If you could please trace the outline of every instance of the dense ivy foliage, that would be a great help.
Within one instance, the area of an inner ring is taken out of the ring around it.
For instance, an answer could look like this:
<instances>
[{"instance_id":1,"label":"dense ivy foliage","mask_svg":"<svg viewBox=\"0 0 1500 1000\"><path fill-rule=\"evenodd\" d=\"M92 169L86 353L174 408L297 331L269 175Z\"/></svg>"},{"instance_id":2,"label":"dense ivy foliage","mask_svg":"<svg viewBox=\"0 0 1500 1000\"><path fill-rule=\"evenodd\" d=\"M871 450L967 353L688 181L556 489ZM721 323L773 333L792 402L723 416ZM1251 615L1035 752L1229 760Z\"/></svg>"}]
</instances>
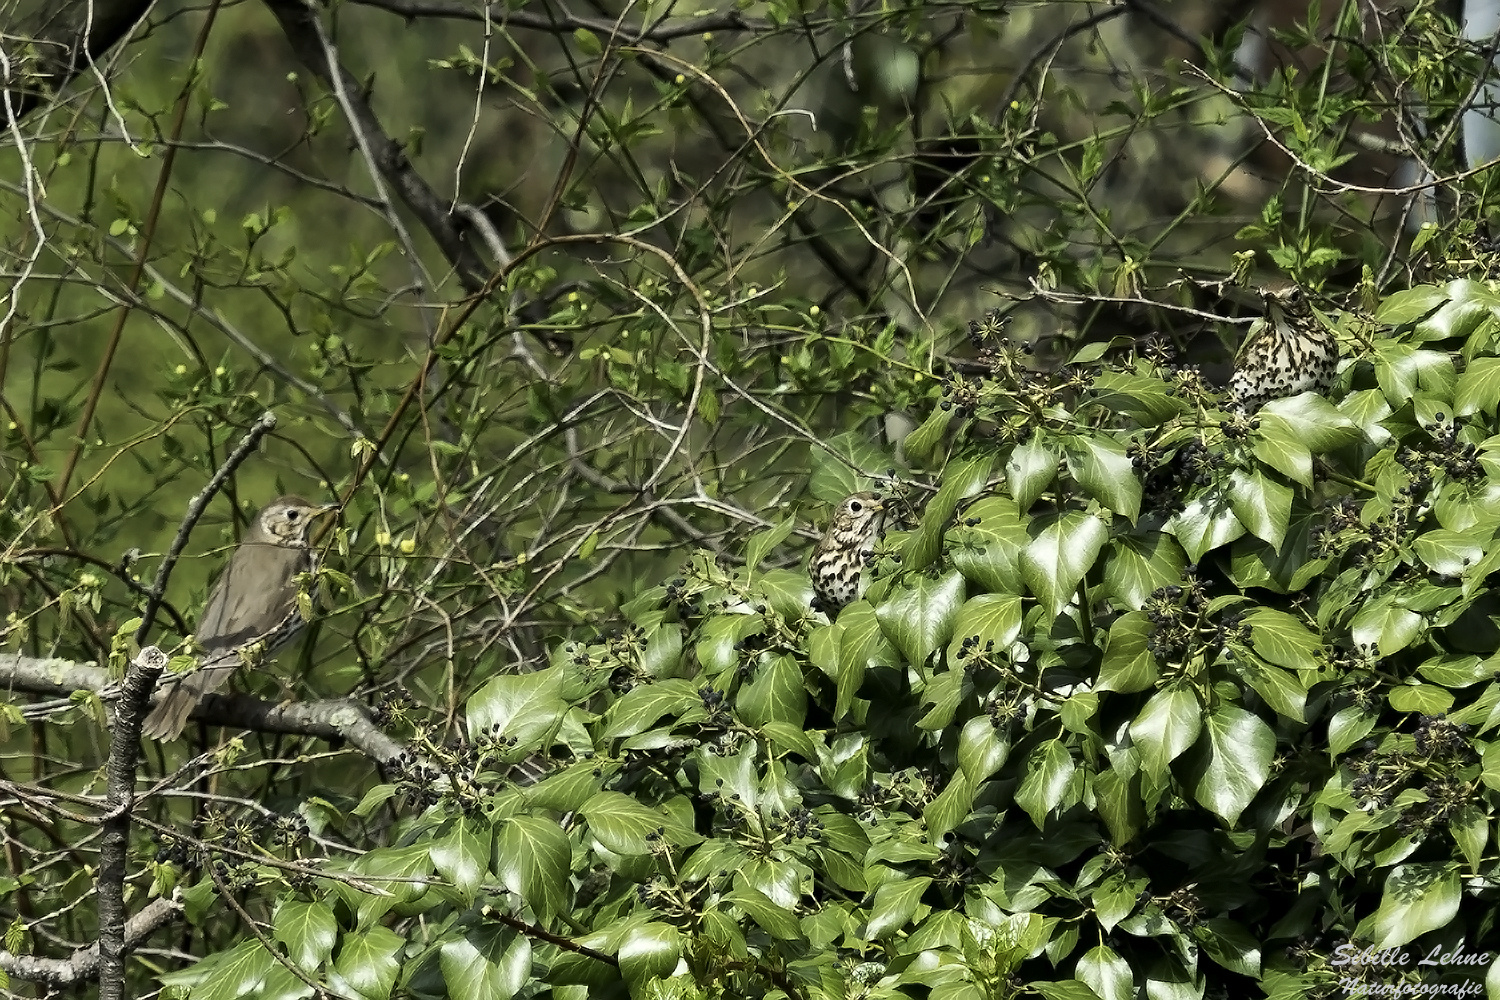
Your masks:
<instances>
[{"instance_id":1,"label":"dense ivy foliage","mask_svg":"<svg viewBox=\"0 0 1500 1000\"><path fill-rule=\"evenodd\" d=\"M354 995L508 996L545 981L558 996L601 996L617 985L638 996L1005 997L1024 984L1046 997L1156 997L1328 995L1392 980L1389 967L1339 961L1341 945L1455 956L1453 964L1396 970L1413 982L1496 982L1495 966L1468 964L1495 937L1496 847L1490 836L1500 804L1500 666L1488 579L1500 563L1500 295L1469 279L1393 294L1356 328L1380 344L1345 367L1336 403L1309 393L1230 419L1197 377L1150 354L1076 363L1058 378L1030 376L1007 341L987 340L978 374L944 380L904 451L932 471L888 479L891 457L847 437L815 471L811 488L826 501L874 484L908 517L879 547L867 596L830 621L812 610L806 573L765 563L787 543L790 520L752 538L733 569L705 555L622 607L623 627L594 642L557 642L544 669L493 679L468 700L469 743L427 749L442 766L415 766L347 813L319 809L319 824L342 831L388 799L402 814L389 845L336 870L354 879L394 878L378 896L347 882L281 896L273 932L302 970ZM252 940L168 979L219 997L265 976L260 996L301 995L263 943ZM541 782L516 788L509 766L537 753L554 763ZM423 917L415 937L387 929L390 914ZM532 923L578 930L565 944L534 933ZM280 879L250 863L233 877Z\"/></svg>"}]
</instances>

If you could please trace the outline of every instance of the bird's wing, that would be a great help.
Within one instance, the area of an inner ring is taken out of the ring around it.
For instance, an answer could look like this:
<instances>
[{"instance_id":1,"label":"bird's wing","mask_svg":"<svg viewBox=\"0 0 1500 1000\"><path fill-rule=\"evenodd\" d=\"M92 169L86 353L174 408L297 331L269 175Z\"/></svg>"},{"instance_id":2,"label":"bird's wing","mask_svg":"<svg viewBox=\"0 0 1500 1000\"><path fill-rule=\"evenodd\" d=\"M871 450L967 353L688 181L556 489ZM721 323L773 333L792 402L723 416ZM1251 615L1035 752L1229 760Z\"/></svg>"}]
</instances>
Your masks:
<instances>
[{"instance_id":1,"label":"bird's wing","mask_svg":"<svg viewBox=\"0 0 1500 1000\"><path fill-rule=\"evenodd\" d=\"M235 648L258 638L281 622L294 609L297 590L295 580L303 554L301 550L264 543L242 542L214 586L198 625L198 643L210 652Z\"/></svg>"}]
</instances>

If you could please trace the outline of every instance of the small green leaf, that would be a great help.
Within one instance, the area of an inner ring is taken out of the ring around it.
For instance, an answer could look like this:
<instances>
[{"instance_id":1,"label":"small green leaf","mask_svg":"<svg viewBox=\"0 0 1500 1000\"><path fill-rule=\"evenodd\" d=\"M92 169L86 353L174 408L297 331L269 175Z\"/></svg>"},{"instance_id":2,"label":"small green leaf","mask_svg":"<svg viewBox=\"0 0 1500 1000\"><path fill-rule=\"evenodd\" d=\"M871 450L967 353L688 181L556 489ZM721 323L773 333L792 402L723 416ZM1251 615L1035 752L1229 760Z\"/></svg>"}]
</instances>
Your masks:
<instances>
[{"instance_id":1,"label":"small green leaf","mask_svg":"<svg viewBox=\"0 0 1500 1000\"><path fill-rule=\"evenodd\" d=\"M1108 528L1098 517L1088 513L1073 511L1062 515L1039 518L1034 522L1032 543L1021 554L1021 569L1026 585L1052 617L1060 615L1074 599L1081 581L1094 564L1108 536Z\"/></svg>"},{"instance_id":2,"label":"small green leaf","mask_svg":"<svg viewBox=\"0 0 1500 1000\"><path fill-rule=\"evenodd\" d=\"M579 28L574 31L574 39L579 48L585 55L597 57L602 53L603 47L597 35L588 29Z\"/></svg>"},{"instance_id":3,"label":"small green leaf","mask_svg":"<svg viewBox=\"0 0 1500 1000\"><path fill-rule=\"evenodd\" d=\"M892 590L875 610L881 631L902 654L911 666L920 667L926 663L932 652L949 641L953 633L953 627L965 598L964 577L954 570L935 579L921 575Z\"/></svg>"},{"instance_id":4,"label":"small green leaf","mask_svg":"<svg viewBox=\"0 0 1500 1000\"><path fill-rule=\"evenodd\" d=\"M1142 486L1131 460L1122 444L1110 438L1078 435L1070 440L1064 452L1066 464L1073 479L1091 496L1108 509L1134 522L1139 514L1142 495Z\"/></svg>"},{"instance_id":5,"label":"small green leaf","mask_svg":"<svg viewBox=\"0 0 1500 1000\"><path fill-rule=\"evenodd\" d=\"M1036 436L1029 441L1015 448L1005 466L1005 473L1011 494L1020 512L1025 513L1056 478L1060 457L1057 451L1047 446Z\"/></svg>"},{"instance_id":6,"label":"small green leaf","mask_svg":"<svg viewBox=\"0 0 1500 1000\"><path fill-rule=\"evenodd\" d=\"M1275 750L1276 736L1272 729L1257 716L1230 702L1222 702L1202 721L1207 740L1201 740L1184 759L1184 780L1195 800L1232 826L1268 779Z\"/></svg>"}]
</instances>

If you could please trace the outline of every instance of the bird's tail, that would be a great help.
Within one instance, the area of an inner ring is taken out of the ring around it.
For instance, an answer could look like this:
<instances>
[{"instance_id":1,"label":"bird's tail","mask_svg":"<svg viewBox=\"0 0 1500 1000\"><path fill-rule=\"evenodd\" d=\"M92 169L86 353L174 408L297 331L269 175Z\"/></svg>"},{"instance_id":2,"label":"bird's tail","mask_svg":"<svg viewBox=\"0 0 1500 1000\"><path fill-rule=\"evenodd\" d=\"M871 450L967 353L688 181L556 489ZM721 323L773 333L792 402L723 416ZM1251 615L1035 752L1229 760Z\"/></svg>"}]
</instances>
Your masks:
<instances>
[{"instance_id":1,"label":"bird's tail","mask_svg":"<svg viewBox=\"0 0 1500 1000\"><path fill-rule=\"evenodd\" d=\"M155 740L173 740L182 732L193 709L200 699L200 693L188 684L178 682L147 716L142 727L142 735Z\"/></svg>"}]
</instances>

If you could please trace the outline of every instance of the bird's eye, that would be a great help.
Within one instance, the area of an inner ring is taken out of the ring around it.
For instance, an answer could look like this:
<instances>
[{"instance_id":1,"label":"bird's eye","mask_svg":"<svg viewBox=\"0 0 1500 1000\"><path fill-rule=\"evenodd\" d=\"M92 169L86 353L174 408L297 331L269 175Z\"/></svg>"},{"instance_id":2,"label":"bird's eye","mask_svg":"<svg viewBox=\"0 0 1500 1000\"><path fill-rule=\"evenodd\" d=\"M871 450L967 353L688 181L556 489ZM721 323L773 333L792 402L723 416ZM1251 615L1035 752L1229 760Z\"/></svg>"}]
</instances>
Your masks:
<instances>
[{"instance_id":1,"label":"bird's eye","mask_svg":"<svg viewBox=\"0 0 1500 1000\"><path fill-rule=\"evenodd\" d=\"M861 502L855 500L850 502L849 508L851 513L857 514L861 512L863 508Z\"/></svg>"},{"instance_id":2,"label":"bird's eye","mask_svg":"<svg viewBox=\"0 0 1500 1000\"><path fill-rule=\"evenodd\" d=\"M300 512L295 509L289 509L286 513L287 520L295 522L300 516Z\"/></svg>"}]
</instances>

